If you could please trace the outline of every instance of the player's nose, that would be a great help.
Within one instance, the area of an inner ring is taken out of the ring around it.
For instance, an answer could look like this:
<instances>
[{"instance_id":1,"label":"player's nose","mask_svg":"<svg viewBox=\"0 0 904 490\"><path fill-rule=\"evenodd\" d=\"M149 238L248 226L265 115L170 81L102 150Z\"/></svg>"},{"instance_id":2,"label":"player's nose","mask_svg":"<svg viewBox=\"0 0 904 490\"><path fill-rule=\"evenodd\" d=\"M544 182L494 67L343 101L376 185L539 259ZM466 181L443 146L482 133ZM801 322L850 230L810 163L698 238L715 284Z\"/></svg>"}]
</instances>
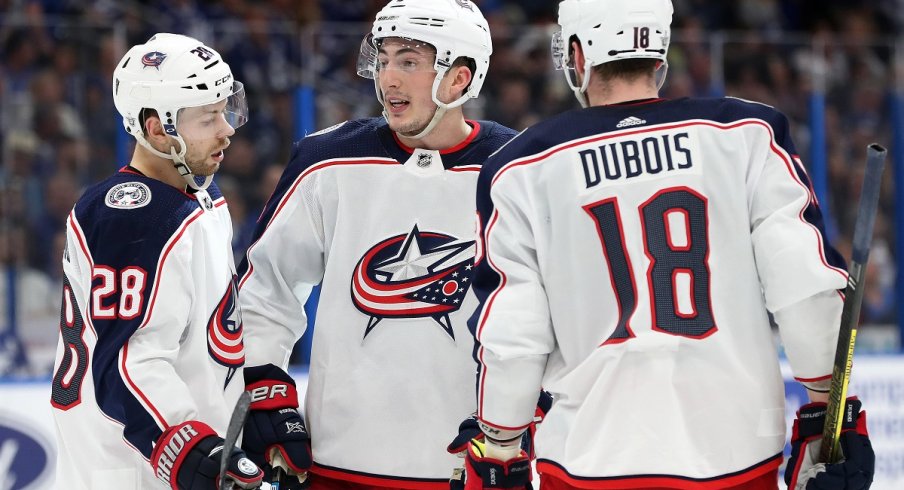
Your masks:
<instances>
[{"instance_id":1,"label":"player's nose","mask_svg":"<svg viewBox=\"0 0 904 490\"><path fill-rule=\"evenodd\" d=\"M397 88L401 85L401 80L399 76L398 70L385 70L381 72L380 80L380 84L384 87L384 93L386 88Z\"/></svg>"}]
</instances>

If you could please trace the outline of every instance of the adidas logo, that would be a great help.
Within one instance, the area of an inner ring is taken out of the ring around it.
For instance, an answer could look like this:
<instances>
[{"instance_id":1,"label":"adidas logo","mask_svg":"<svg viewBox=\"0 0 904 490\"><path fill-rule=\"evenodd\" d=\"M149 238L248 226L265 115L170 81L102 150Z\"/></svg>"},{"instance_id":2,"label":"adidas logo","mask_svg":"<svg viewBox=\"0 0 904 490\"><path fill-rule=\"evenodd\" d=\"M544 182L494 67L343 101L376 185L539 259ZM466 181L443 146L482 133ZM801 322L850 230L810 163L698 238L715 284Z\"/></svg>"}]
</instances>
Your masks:
<instances>
[{"instance_id":1,"label":"adidas logo","mask_svg":"<svg viewBox=\"0 0 904 490\"><path fill-rule=\"evenodd\" d=\"M624 119L618 123L617 128L621 128L635 126L645 124L647 123L647 121L636 117L629 117Z\"/></svg>"}]
</instances>

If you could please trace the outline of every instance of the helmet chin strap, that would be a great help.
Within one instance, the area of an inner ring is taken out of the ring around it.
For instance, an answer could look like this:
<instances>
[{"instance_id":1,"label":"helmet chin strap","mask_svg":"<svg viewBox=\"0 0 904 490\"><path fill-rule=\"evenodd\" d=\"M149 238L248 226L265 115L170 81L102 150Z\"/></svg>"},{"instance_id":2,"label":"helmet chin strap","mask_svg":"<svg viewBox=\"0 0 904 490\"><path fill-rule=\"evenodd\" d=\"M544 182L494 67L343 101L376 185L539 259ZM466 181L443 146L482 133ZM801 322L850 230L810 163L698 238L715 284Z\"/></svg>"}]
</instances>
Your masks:
<instances>
[{"instance_id":1,"label":"helmet chin strap","mask_svg":"<svg viewBox=\"0 0 904 490\"><path fill-rule=\"evenodd\" d=\"M185 157L187 150L187 146L181 135L172 136L177 142L180 148L179 152L176 151L176 146L171 146L169 154L161 152L153 147L144 137L142 134L135 134L137 141L156 156L173 161L173 166L180 174L186 182L189 187L197 191L206 189L212 181L213 175L204 176L204 180L200 185L195 181L195 176L186 162Z\"/></svg>"}]
</instances>

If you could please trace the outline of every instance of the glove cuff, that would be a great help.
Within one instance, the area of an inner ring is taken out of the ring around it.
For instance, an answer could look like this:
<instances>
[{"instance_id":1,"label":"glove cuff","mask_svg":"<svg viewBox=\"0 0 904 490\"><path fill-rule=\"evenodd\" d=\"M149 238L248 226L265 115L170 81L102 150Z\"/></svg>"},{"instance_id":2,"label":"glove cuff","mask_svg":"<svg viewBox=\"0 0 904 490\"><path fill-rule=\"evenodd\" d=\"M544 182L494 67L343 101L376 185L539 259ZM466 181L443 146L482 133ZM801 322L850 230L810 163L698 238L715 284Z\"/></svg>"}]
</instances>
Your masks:
<instances>
[{"instance_id":1,"label":"glove cuff","mask_svg":"<svg viewBox=\"0 0 904 490\"><path fill-rule=\"evenodd\" d=\"M792 440L808 438L821 435L825 422L827 408L827 404L823 402L813 402L801 406L797 413L797 417L793 425ZM854 430L858 428L858 419L866 415L861 413L862 402L856 397L849 397L845 402L844 412L840 421L843 431L848 430Z\"/></svg>"},{"instance_id":2,"label":"glove cuff","mask_svg":"<svg viewBox=\"0 0 904 490\"><path fill-rule=\"evenodd\" d=\"M152 453L150 460L157 478L174 490L178 490L175 476L178 475L179 469L192 448L205 438L211 436L216 436L216 432L205 423L198 421L188 421L181 424L168 428L159 438Z\"/></svg>"},{"instance_id":3,"label":"glove cuff","mask_svg":"<svg viewBox=\"0 0 904 490\"><path fill-rule=\"evenodd\" d=\"M263 365L244 369L244 373L246 385L246 390L250 392L252 400L250 410L277 410L285 408L295 408L299 406L295 382L286 372L272 364Z\"/></svg>"}]
</instances>

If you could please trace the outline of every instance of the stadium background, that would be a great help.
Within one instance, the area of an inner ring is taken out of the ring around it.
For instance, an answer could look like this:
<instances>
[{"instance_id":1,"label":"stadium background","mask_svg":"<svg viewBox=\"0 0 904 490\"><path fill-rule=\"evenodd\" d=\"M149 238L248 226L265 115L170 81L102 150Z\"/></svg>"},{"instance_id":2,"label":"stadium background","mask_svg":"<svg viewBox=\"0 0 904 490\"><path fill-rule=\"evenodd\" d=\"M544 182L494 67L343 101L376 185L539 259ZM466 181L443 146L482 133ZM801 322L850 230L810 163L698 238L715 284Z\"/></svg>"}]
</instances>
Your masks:
<instances>
[{"instance_id":1,"label":"stadium background","mask_svg":"<svg viewBox=\"0 0 904 490\"><path fill-rule=\"evenodd\" d=\"M52 367L59 316L61 272L60 261L65 217L82 190L127 163L133 145L113 107L110 84L113 67L129 45L143 42L155 32L176 32L195 36L219 50L248 91L251 119L235 136L217 181L227 197L234 220L236 261L242 258L257 216L286 163L292 140L350 118L379 115L372 82L355 76L358 45L384 0L167 0L145 1L78 0L0 0L0 489L8 475L16 474L20 484L28 478L4 466L4 441L12 440L19 415L4 413L4 407L41 405L47 400L43 390ZM673 0L676 10L664 97L732 95L776 106L792 119L794 138L827 216L830 237L847 258L867 144L875 140L891 149L877 221L858 340L858 358L870 367L853 375L869 393L865 397L888 488L904 487L904 359L901 348L904 290L898 282L904 248L904 203L894 192L904 177L904 0ZM552 0L476 0L490 22L495 45L490 71L480 98L465 105L468 117L493 119L517 129L577 105L560 74L553 70L548 47L558 3ZM302 374L310 346L304 339L296 350L296 367ZM789 401L797 396L789 384Z\"/></svg>"}]
</instances>

